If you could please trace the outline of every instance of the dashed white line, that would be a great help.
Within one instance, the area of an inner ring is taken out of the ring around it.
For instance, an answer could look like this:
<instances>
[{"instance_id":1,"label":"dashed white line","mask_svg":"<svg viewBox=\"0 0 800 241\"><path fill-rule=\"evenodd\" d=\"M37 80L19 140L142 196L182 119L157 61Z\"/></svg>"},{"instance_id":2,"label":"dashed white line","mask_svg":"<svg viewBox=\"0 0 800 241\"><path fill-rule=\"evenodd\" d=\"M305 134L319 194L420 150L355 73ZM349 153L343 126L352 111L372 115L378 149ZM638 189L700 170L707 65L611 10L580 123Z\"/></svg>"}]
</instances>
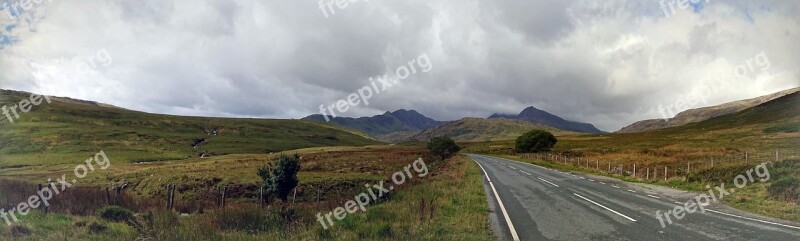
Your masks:
<instances>
[{"instance_id":1,"label":"dashed white line","mask_svg":"<svg viewBox=\"0 0 800 241\"><path fill-rule=\"evenodd\" d=\"M764 223L781 226L789 228L798 229L800 229L800 227L792 226L778 223L761 220L746 217L730 214L721 212L713 210L707 209L704 210L724 215L740 218L753 221Z\"/></svg>"},{"instance_id":2,"label":"dashed white line","mask_svg":"<svg viewBox=\"0 0 800 241\"><path fill-rule=\"evenodd\" d=\"M556 187L560 187L559 186L551 182L541 178L537 178L540 180Z\"/></svg>"},{"instance_id":3,"label":"dashed white line","mask_svg":"<svg viewBox=\"0 0 800 241\"><path fill-rule=\"evenodd\" d=\"M596 181L592 179L588 179L589 181L594 182Z\"/></svg>"},{"instance_id":4,"label":"dashed white line","mask_svg":"<svg viewBox=\"0 0 800 241\"><path fill-rule=\"evenodd\" d=\"M633 222L636 222L636 220L629 217L616 211L602 205L586 198L576 193L572 193L576 196L587 201L603 208L627 219Z\"/></svg>"},{"instance_id":5,"label":"dashed white line","mask_svg":"<svg viewBox=\"0 0 800 241\"><path fill-rule=\"evenodd\" d=\"M514 241L520 241L519 237L510 218L498 193L495 187L489 178L488 174L482 166L477 161L473 160L477 164L479 165L484 172L487 179L494 193L503 214L506 222L509 227L510 232Z\"/></svg>"},{"instance_id":6,"label":"dashed white line","mask_svg":"<svg viewBox=\"0 0 800 241\"><path fill-rule=\"evenodd\" d=\"M598 183L606 185L605 184L607 183L601 182Z\"/></svg>"},{"instance_id":7,"label":"dashed white line","mask_svg":"<svg viewBox=\"0 0 800 241\"><path fill-rule=\"evenodd\" d=\"M619 189L621 188L617 186L613 186L612 184L612 187Z\"/></svg>"},{"instance_id":8,"label":"dashed white line","mask_svg":"<svg viewBox=\"0 0 800 241\"><path fill-rule=\"evenodd\" d=\"M516 170L517 170L517 169L511 166L509 166L511 169Z\"/></svg>"},{"instance_id":9,"label":"dashed white line","mask_svg":"<svg viewBox=\"0 0 800 241\"><path fill-rule=\"evenodd\" d=\"M658 199L661 199L658 197L653 195L649 195L649 193L647 196Z\"/></svg>"},{"instance_id":10,"label":"dashed white line","mask_svg":"<svg viewBox=\"0 0 800 241\"><path fill-rule=\"evenodd\" d=\"M581 179L586 179L583 177L578 177Z\"/></svg>"},{"instance_id":11,"label":"dashed white line","mask_svg":"<svg viewBox=\"0 0 800 241\"><path fill-rule=\"evenodd\" d=\"M628 189L627 191L634 193L636 193L636 191Z\"/></svg>"}]
</instances>

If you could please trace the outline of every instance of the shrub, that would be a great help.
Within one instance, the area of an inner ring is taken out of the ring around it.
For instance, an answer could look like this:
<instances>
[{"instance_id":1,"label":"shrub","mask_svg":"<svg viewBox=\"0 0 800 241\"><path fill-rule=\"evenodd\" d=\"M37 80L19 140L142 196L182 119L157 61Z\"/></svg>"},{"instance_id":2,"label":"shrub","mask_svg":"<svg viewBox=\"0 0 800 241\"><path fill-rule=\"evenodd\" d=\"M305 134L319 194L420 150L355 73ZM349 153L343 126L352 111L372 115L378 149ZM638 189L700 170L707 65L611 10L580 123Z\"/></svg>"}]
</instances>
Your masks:
<instances>
[{"instance_id":1,"label":"shrub","mask_svg":"<svg viewBox=\"0 0 800 241\"><path fill-rule=\"evenodd\" d=\"M97 212L100 217L105 220L116 222L121 222L128 221L133 219L133 214L130 210L117 206L107 206L98 210Z\"/></svg>"},{"instance_id":2,"label":"shrub","mask_svg":"<svg viewBox=\"0 0 800 241\"><path fill-rule=\"evenodd\" d=\"M428 144L428 148L431 154L432 155L440 158L441 159L445 159L457 153L461 149L451 138L445 137L434 137Z\"/></svg>"},{"instance_id":3,"label":"shrub","mask_svg":"<svg viewBox=\"0 0 800 241\"><path fill-rule=\"evenodd\" d=\"M84 221L77 221L73 223L73 226L76 227L83 227L87 226L87 223Z\"/></svg>"},{"instance_id":4,"label":"shrub","mask_svg":"<svg viewBox=\"0 0 800 241\"><path fill-rule=\"evenodd\" d=\"M107 230L109 228L105 225L97 222L93 222L89 223L87 227L88 227L89 233L101 233Z\"/></svg>"},{"instance_id":5,"label":"shrub","mask_svg":"<svg viewBox=\"0 0 800 241\"><path fill-rule=\"evenodd\" d=\"M275 162L275 168L270 165L263 167L258 170L257 175L261 177L268 192L275 195L284 202L287 201L288 196L292 189L296 187L298 183L297 174L300 170L299 156L297 155L292 156L280 155Z\"/></svg>"},{"instance_id":6,"label":"shrub","mask_svg":"<svg viewBox=\"0 0 800 241\"><path fill-rule=\"evenodd\" d=\"M515 143L515 151L518 153L537 153L541 152L550 151L554 147L557 142L557 140L555 136L549 132L542 130L533 130L524 134L518 138Z\"/></svg>"},{"instance_id":7,"label":"shrub","mask_svg":"<svg viewBox=\"0 0 800 241\"><path fill-rule=\"evenodd\" d=\"M385 224L381 224L376 228L375 233L377 237L386 238L392 237L393 235L393 233L391 225L387 223L383 223Z\"/></svg>"},{"instance_id":8,"label":"shrub","mask_svg":"<svg viewBox=\"0 0 800 241\"><path fill-rule=\"evenodd\" d=\"M23 237L31 234L32 232L27 228L23 226L15 225L14 225L9 228L9 229L11 237Z\"/></svg>"},{"instance_id":9,"label":"shrub","mask_svg":"<svg viewBox=\"0 0 800 241\"><path fill-rule=\"evenodd\" d=\"M785 176L772 183L768 189L771 197L779 200L788 201L800 201L800 178L793 176Z\"/></svg>"}]
</instances>

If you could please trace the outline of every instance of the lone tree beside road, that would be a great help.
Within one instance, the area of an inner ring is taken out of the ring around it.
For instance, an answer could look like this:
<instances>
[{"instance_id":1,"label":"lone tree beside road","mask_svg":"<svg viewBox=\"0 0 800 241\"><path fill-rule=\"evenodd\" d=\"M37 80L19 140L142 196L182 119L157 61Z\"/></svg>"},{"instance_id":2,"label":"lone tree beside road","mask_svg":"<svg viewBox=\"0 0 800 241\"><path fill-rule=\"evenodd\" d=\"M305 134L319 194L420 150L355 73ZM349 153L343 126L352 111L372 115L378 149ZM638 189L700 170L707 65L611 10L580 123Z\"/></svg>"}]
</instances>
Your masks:
<instances>
[{"instance_id":1,"label":"lone tree beside road","mask_svg":"<svg viewBox=\"0 0 800 241\"><path fill-rule=\"evenodd\" d=\"M461 149L451 138L445 137L435 137L428 143L428 148L433 156L438 157L443 160L457 153Z\"/></svg>"},{"instance_id":2,"label":"lone tree beside road","mask_svg":"<svg viewBox=\"0 0 800 241\"><path fill-rule=\"evenodd\" d=\"M535 153L549 151L552 149L557 142L557 140L555 136L549 132L542 130L537 129L526 133L521 136L516 140L515 147L515 153Z\"/></svg>"},{"instance_id":3,"label":"lone tree beside road","mask_svg":"<svg viewBox=\"0 0 800 241\"><path fill-rule=\"evenodd\" d=\"M284 202L286 202L289 194L298 184L297 174L300 170L299 156L297 155L290 156L280 155L275 162L275 166L270 165L259 168L257 173L262 179L268 193L278 195L276 196Z\"/></svg>"}]
</instances>

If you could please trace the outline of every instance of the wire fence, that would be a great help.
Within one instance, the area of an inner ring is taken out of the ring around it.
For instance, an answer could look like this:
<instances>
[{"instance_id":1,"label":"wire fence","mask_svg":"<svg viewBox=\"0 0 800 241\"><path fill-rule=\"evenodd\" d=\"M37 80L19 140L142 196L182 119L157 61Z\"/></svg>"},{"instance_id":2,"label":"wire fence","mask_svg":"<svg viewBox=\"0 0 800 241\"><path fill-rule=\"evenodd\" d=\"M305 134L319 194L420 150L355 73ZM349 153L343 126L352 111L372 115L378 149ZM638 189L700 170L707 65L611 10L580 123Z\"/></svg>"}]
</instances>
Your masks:
<instances>
[{"instance_id":1,"label":"wire fence","mask_svg":"<svg viewBox=\"0 0 800 241\"><path fill-rule=\"evenodd\" d=\"M541 153L533 153L517 154L518 157L526 159L536 159L543 160L564 165L570 165L574 167L607 174L624 176L637 179L646 180L671 180L676 179L689 180L690 175L720 169L740 167L754 167L766 162L774 162L789 159L800 159L800 156L797 150L777 150L770 153L765 152L757 153L746 152L740 155L719 155L680 161L643 161L639 162L627 160L626 161L610 160L606 160L588 157L580 157L567 154Z\"/></svg>"}]
</instances>

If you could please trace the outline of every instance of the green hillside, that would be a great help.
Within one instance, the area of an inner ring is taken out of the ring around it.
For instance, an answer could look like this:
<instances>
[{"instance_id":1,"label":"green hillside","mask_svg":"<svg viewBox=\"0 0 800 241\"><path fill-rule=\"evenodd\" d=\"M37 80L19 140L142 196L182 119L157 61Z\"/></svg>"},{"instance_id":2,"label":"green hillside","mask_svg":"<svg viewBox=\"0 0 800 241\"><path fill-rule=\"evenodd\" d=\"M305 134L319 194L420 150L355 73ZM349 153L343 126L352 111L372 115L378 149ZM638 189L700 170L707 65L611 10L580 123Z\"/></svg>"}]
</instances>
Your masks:
<instances>
[{"instance_id":1,"label":"green hillside","mask_svg":"<svg viewBox=\"0 0 800 241\"><path fill-rule=\"evenodd\" d=\"M576 135L580 133L561 130L556 128L544 125L531 123L526 121L501 118L484 119L480 118L466 118L452 122L430 129L424 131L419 134L412 137L412 140L421 141L428 141L434 137L441 136L447 136L459 142L499 141L504 140L513 140L525 133L534 129L541 129L549 131L558 136L569 135Z\"/></svg>"},{"instance_id":2,"label":"green hillside","mask_svg":"<svg viewBox=\"0 0 800 241\"><path fill-rule=\"evenodd\" d=\"M92 102L63 98L51 97L52 103L44 102L27 113L20 113L20 118L10 123L4 115L0 124L0 168L5 167L75 162L102 149L116 153L118 161L143 162L183 159L194 157L204 151L210 155L270 153L303 148L325 146L362 146L380 143L362 135L327 125L298 120L248 119L192 117L163 115L132 111ZM10 106L18 104L22 99L29 99L30 93L2 90L0 96L3 105ZM207 140L193 149L194 139ZM212 134L215 129L218 135Z\"/></svg>"}]
</instances>

